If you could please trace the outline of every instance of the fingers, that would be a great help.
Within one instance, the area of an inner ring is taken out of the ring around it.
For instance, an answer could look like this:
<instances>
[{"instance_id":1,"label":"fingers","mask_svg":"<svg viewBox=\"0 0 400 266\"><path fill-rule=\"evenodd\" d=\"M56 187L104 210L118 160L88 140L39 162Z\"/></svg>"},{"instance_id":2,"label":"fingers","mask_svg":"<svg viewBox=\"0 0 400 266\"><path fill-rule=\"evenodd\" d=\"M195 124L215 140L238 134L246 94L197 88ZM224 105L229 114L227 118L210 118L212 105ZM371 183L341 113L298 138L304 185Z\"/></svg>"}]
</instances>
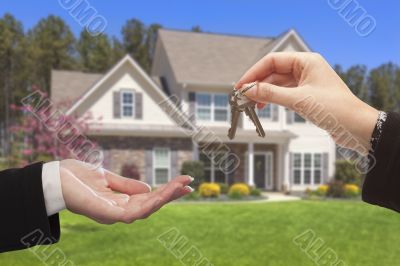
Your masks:
<instances>
[{"instance_id":1,"label":"fingers","mask_svg":"<svg viewBox=\"0 0 400 266\"><path fill-rule=\"evenodd\" d=\"M263 109L266 105L266 103L257 103L257 108L259 109Z\"/></svg>"},{"instance_id":2,"label":"fingers","mask_svg":"<svg viewBox=\"0 0 400 266\"><path fill-rule=\"evenodd\" d=\"M294 77L292 73L288 74L283 74L273 73L259 82L261 82L270 83L279 86L290 87L294 87L298 85L298 82Z\"/></svg>"},{"instance_id":3,"label":"fingers","mask_svg":"<svg viewBox=\"0 0 400 266\"><path fill-rule=\"evenodd\" d=\"M289 88L277 86L269 83L259 83L253 87L245 93L246 96L254 101L262 103L273 103L288 107L291 105L295 98L295 94L298 90L298 88Z\"/></svg>"},{"instance_id":4,"label":"fingers","mask_svg":"<svg viewBox=\"0 0 400 266\"><path fill-rule=\"evenodd\" d=\"M179 176L165 185L161 188L155 191L150 193L148 197L143 196L142 200L139 199L143 195L133 196L132 199L126 207L126 214L123 219L124 222L129 223L133 222L134 220L146 218L153 213L172 200L187 194L193 191L190 187L186 186L194 180L188 176Z\"/></svg>"},{"instance_id":5,"label":"fingers","mask_svg":"<svg viewBox=\"0 0 400 266\"><path fill-rule=\"evenodd\" d=\"M296 53L281 52L277 53L272 53L267 55L259 61L246 72L236 84L236 88L240 88L246 83L250 83L256 81L260 81L264 79L270 75L274 73L281 74L289 74L293 73L294 68L298 62L302 62L301 58L303 53Z\"/></svg>"},{"instance_id":6,"label":"fingers","mask_svg":"<svg viewBox=\"0 0 400 266\"><path fill-rule=\"evenodd\" d=\"M112 190L116 191L130 195L136 194L147 193L151 191L151 187L147 184L143 182L136 180L128 178L123 177L109 171L105 170L105 177L107 181L109 186Z\"/></svg>"}]
</instances>

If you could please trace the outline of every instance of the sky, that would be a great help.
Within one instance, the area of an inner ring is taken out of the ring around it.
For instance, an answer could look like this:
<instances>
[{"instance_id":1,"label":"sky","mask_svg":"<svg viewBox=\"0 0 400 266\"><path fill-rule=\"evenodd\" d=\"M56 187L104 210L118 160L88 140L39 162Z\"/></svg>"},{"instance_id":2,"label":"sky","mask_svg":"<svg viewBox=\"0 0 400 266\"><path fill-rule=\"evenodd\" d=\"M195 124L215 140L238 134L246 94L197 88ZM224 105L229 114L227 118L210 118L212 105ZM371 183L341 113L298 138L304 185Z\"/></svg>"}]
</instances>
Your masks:
<instances>
[{"instance_id":1,"label":"sky","mask_svg":"<svg viewBox=\"0 0 400 266\"><path fill-rule=\"evenodd\" d=\"M350 26L340 15L338 10L334 10L328 2L337 2L342 0L208 0L159 0L155 1L147 0L116 0L112 1L96 0L85 0L97 10L98 14L103 16L108 22L105 32L110 35L121 36L121 28L128 19L137 18L147 24L159 23L166 28L187 30L197 24L206 32L223 33L267 37L276 36L289 29L293 28L298 32L313 51L321 53L331 64L340 64L346 68L355 64L364 64L371 68L390 61L400 65L400 36L399 32L400 18L400 0L349 0L364 8L365 14L373 18L376 22L376 27L368 36L364 37L359 36L355 28ZM42 18L52 14L62 17L69 25L77 37L82 29L81 25L59 4L59 0L13 0L0 3L0 16L7 12L12 14L23 23L25 30L30 29Z\"/></svg>"}]
</instances>

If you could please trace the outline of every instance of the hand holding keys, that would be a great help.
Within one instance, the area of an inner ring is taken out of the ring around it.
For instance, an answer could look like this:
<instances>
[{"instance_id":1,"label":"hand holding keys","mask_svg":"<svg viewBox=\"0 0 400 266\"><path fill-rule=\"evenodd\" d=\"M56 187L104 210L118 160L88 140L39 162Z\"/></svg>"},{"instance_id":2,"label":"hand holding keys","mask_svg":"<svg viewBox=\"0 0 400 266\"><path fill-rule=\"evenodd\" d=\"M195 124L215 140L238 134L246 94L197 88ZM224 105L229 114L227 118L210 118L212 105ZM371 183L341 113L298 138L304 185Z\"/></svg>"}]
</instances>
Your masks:
<instances>
[{"instance_id":1,"label":"hand holding keys","mask_svg":"<svg viewBox=\"0 0 400 266\"><path fill-rule=\"evenodd\" d=\"M231 108L231 127L228 132L229 139L233 139L235 137L236 131L238 125L239 117L240 113L244 111L245 113L250 119L254 124L256 128L256 131L260 137L264 137L265 133L255 111L256 102L249 99L244 95L245 92L255 86L258 83L254 83L241 90L237 90L235 89L230 93L230 97L229 101Z\"/></svg>"}]
</instances>

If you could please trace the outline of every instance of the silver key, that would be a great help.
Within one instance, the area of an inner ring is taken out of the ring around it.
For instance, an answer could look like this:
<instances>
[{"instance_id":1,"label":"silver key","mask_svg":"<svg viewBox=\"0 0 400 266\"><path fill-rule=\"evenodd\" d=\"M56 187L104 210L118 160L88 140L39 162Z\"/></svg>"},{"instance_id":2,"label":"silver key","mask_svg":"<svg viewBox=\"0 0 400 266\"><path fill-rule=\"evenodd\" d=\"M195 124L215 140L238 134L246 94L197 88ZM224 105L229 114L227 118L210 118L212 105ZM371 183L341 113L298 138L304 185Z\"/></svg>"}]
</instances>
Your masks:
<instances>
[{"instance_id":1,"label":"silver key","mask_svg":"<svg viewBox=\"0 0 400 266\"><path fill-rule=\"evenodd\" d=\"M256 131L260 137L265 137L265 133L261 124L255 111L255 102L253 106L249 106L244 109L245 113L250 119L254 124L256 128Z\"/></svg>"},{"instance_id":2,"label":"silver key","mask_svg":"<svg viewBox=\"0 0 400 266\"><path fill-rule=\"evenodd\" d=\"M231 126L228 132L228 135L229 139L233 139L235 136L238 123L239 119L240 111L236 110L232 110L234 109L232 107L231 118Z\"/></svg>"},{"instance_id":3,"label":"silver key","mask_svg":"<svg viewBox=\"0 0 400 266\"><path fill-rule=\"evenodd\" d=\"M231 127L228 132L228 136L231 140L235 137L236 131L238 125L239 117L240 113L244 111L247 116L251 119L256 127L256 131L260 137L264 137L265 133L255 111L255 107L256 103L250 100L245 96L244 97L244 92L248 90L257 83L254 83L240 91L234 89L231 93L229 102L231 106Z\"/></svg>"}]
</instances>

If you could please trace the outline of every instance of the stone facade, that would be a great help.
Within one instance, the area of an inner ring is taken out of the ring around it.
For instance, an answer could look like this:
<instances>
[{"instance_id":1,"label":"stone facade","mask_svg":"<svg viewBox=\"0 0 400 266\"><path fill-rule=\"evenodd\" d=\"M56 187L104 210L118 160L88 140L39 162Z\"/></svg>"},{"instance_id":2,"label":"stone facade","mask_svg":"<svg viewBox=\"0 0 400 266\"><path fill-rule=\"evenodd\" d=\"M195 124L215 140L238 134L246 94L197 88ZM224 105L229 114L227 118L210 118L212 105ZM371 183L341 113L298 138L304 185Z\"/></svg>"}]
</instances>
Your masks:
<instances>
[{"instance_id":1,"label":"stone facade","mask_svg":"<svg viewBox=\"0 0 400 266\"><path fill-rule=\"evenodd\" d=\"M141 137L128 137L106 136L93 136L92 139L103 149L104 155L104 167L114 172L121 173L122 167L126 164L134 164L138 167L140 174L140 180L148 182L149 181L146 176L146 150L152 150L156 147L166 147L177 152L177 162L174 162L178 169L171 169L171 172L175 174L179 174L183 161L193 160L192 143L190 139L180 138L163 138Z\"/></svg>"}]
</instances>

